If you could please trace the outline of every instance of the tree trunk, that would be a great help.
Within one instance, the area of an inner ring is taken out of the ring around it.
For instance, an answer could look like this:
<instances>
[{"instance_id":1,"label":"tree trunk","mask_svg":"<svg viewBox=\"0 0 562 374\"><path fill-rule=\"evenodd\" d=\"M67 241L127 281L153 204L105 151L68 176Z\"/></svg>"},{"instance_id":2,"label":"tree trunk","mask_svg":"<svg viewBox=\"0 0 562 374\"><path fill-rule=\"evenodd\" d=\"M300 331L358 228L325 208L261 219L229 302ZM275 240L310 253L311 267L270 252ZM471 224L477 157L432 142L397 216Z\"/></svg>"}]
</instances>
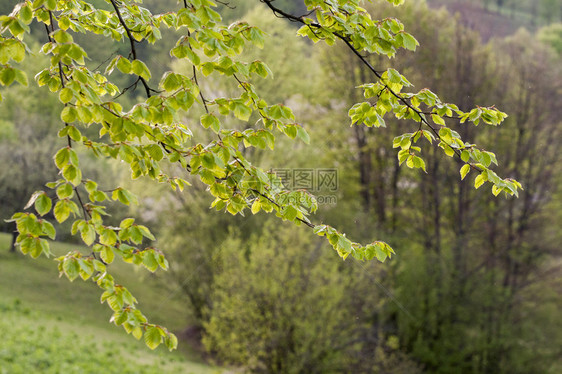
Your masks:
<instances>
[{"instance_id":1,"label":"tree trunk","mask_svg":"<svg viewBox=\"0 0 562 374\"><path fill-rule=\"evenodd\" d=\"M15 247L16 241L18 234L19 233L15 230L13 230L12 233L12 238L10 247L10 251L11 253L15 253L16 252Z\"/></svg>"},{"instance_id":2,"label":"tree trunk","mask_svg":"<svg viewBox=\"0 0 562 374\"><path fill-rule=\"evenodd\" d=\"M371 182L371 176L372 168L371 155L369 150L364 127L360 124L354 126L355 134L355 141L356 139L359 154L358 159L359 164L361 195L363 203L363 207L366 212L370 211L371 201L371 194L370 190Z\"/></svg>"}]
</instances>

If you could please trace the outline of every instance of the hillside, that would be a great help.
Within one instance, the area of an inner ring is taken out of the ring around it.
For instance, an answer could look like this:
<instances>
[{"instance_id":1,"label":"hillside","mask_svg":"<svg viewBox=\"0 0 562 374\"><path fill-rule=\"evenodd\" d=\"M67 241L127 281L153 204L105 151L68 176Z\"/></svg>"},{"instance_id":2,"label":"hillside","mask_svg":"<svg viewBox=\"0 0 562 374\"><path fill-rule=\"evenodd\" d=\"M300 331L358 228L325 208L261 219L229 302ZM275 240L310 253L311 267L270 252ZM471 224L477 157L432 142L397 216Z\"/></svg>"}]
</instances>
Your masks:
<instances>
[{"instance_id":1,"label":"hillside","mask_svg":"<svg viewBox=\"0 0 562 374\"><path fill-rule=\"evenodd\" d=\"M197 355L189 351L187 344L180 343L179 352L169 352L163 346L152 352L141 342L137 342L120 328L108 323L110 312L107 306L99 303L100 292L93 283L77 280L71 283L65 278L57 278L56 263L51 259L42 258L35 260L17 253L8 253L9 235L0 233L0 330L3 336L0 342L0 373L98 373L102 364L104 373L218 373L218 370L199 362ZM161 285L157 279L151 278L138 281L142 274L116 263L117 276L125 283L131 285L131 289L150 318L169 327L178 332L187 324L185 309L172 293ZM59 254L69 250L71 245L56 243L51 246L54 253Z\"/></svg>"},{"instance_id":2,"label":"hillside","mask_svg":"<svg viewBox=\"0 0 562 374\"><path fill-rule=\"evenodd\" d=\"M512 16L510 13L504 14L496 10L491 9L487 10L480 4L467 1L449 0L429 0L428 2L431 7L438 8L444 6L453 14L457 14L462 24L472 29L480 32L483 41L486 41L493 37L505 37L513 34L520 28L534 29L531 16L530 14L519 12Z\"/></svg>"}]
</instances>

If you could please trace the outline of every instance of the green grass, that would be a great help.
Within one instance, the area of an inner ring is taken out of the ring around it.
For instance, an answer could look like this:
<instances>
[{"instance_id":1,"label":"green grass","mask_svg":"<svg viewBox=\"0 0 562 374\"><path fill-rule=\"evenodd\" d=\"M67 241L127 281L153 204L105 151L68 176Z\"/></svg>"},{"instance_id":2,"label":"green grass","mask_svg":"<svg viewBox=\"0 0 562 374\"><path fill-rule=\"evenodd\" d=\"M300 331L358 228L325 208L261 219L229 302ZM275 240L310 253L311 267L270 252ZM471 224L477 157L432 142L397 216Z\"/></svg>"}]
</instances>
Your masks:
<instances>
[{"instance_id":1,"label":"green grass","mask_svg":"<svg viewBox=\"0 0 562 374\"><path fill-rule=\"evenodd\" d=\"M168 352L163 346L152 352L141 342L126 334L121 327L117 327L109 323L111 312L106 305L99 302L101 292L93 282L78 279L71 283L65 278L58 278L57 262L43 257L35 260L21 254L8 252L10 235L0 234L0 352L0 373L28 373L32 372L53 373L218 373L217 369L201 363L196 355L180 343L179 352ZM173 298L173 293L162 279L143 271L137 272L128 264L116 262L110 266L117 281L127 286L139 301L139 305L150 321L164 325L176 332L188 324L186 307ZM79 247L53 242L51 250L58 255Z\"/></svg>"}]
</instances>

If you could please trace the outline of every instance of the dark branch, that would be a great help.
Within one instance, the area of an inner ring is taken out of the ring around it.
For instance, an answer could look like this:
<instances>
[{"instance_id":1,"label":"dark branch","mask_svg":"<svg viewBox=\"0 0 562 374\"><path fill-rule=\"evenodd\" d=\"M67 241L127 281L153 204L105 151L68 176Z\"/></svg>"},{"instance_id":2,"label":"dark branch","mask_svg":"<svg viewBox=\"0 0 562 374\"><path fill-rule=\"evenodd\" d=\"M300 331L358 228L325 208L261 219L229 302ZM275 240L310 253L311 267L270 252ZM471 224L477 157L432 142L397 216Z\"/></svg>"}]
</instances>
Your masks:
<instances>
[{"instance_id":1,"label":"dark branch","mask_svg":"<svg viewBox=\"0 0 562 374\"><path fill-rule=\"evenodd\" d=\"M118 6L114 0L110 0L111 3L116 12L116 16L117 15L120 22L127 34L130 43L131 49L131 53L134 60L137 60L136 48L135 44L136 42L132 35L131 31L126 24L122 16ZM151 91L155 92L155 90L151 89L145 79L139 76L139 78L145 88L146 94L149 98L151 95Z\"/></svg>"},{"instance_id":2,"label":"dark branch","mask_svg":"<svg viewBox=\"0 0 562 374\"><path fill-rule=\"evenodd\" d=\"M87 220L90 216L83 202L77 187L73 187L77 198L83 213L84 219ZM51 11L49 11L49 15L51 27L50 31L48 27L45 23L45 27L47 32L48 39L52 44L53 40L51 37L51 33L55 31L55 26L54 22L55 20ZM65 88L65 79L69 80L65 76L63 72L63 65L59 60L58 64L59 72L59 76L61 83L61 88ZM72 148L72 141L71 137L67 134L67 143L69 148ZM65 127L69 126L69 123L64 122ZM68 103L63 105L67 108Z\"/></svg>"},{"instance_id":3,"label":"dark branch","mask_svg":"<svg viewBox=\"0 0 562 374\"><path fill-rule=\"evenodd\" d=\"M432 132L436 135L438 139L451 148L460 159L461 153L458 149L452 147L442 139L438 132L423 116L423 112L420 110L413 107L411 103L386 85L385 88L395 97L407 107L418 115L422 123L429 127ZM286 12L278 8L272 4L274 0L259 0L268 6L277 17L288 19L289 21L303 24L311 28L323 29L323 26L315 22L305 22L304 16L296 16ZM343 34L336 32L330 32L344 42L347 46L372 73L380 80L382 80L382 75L369 62L353 45L349 39ZM472 165L471 168L475 169Z\"/></svg>"}]
</instances>

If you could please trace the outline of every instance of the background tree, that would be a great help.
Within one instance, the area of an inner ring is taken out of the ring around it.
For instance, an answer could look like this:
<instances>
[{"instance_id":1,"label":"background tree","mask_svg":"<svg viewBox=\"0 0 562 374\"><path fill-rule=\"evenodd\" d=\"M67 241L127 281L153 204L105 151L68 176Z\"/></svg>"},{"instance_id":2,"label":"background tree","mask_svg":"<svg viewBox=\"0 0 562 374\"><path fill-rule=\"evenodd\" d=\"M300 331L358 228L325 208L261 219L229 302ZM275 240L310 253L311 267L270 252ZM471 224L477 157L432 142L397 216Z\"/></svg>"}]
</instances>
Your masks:
<instances>
[{"instance_id":1,"label":"background tree","mask_svg":"<svg viewBox=\"0 0 562 374\"><path fill-rule=\"evenodd\" d=\"M538 38L545 44L552 47L560 57L562 54L562 23L557 23L543 28L538 31Z\"/></svg>"},{"instance_id":2,"label":"background tree","mask_svg":"<svg viewBox=\"0 0 562 374\"><path fill-rule=\"evenodd\" d=\"M22 208L34 191L43 187L52 177L56 173L56 169L52 162L52 149L57 145L56 126L57 116L52 108L59 105L55 97L45 99L43 90L35 89L31 92L20 86L15 86L3 91L4 98L0 115L0 158L3 166L0 170L0 184L2 188L0 195L0 226L3 231L13 233L13 238L10 250L15 252L15 241L17 234L15 225L3 221ZM44 62L44 58L35 58L27 62L25 69L29 69L32 65Z\"/></svg>"},{"instance_id":3,"label":"background tree","mask_svg":"<svg viewBox=\"0 0 562 374\"><path fill-rule=\"evenodd\" d=\"M396 308L396 319L387 320L391 327L396 322L401 342L433 372L467 371L489 372L534 371L540 364L551 365L549 358L557 350L551 350L542 358L525 356L525 348L513 342L525 340L526 331L509 328L525 314L525 307L515 308L512 303L531 297L523 290L539 280L537 274L554 271L542 263L540 254L556 253L547 241L532 239L534 235L548 235L548 225L539 224L542 214L549 214L549 200L557 193L551 184L555 181L554 170L548 166L559 162L555 150L558 141L550 139L547 144L539 142L545 133L558 134L559 124L555 101L560 82L557 62L548 52L531 41L528 34L517 35L513 40L489 49L481 46L478 35L450 22L448 14L431 12L422 4L410 4L388 13L379 8L383 15L397 15L417 35L422 47L414 56L399 59L394 66L405 72L416 86L438 87L448 99L468 107L479 101L493 102L502 107L512 108L513 113L500 135L481 138L472 128L461 125L454 128L465 138L473 138L506 150L504 164L511 164L505 172L518 178L518 172L527 173L525 198L517 201L490 201L483 197L475 197L464 181L457 180L450 164L443 162L431 153L426 158L428 175L405 173L384 158L384 135L353 131L348 134L355 138L351 152L355 157L343 160L356 170L368 219L377 221L380 228L396 235L395 242L408 249L407 258L401 258L396 283L400 297L413 314L414 319ZM330 53L323 66L328 67L329 81L336 90L344 80L361 82L361 67L353 64L348 55ZM336 96L354 101L356 93L351 90ZM399 191L400 205L394 205L395 191ZM426 25L447 24L438 31ZM387 121L389 132L400 124ZM524 159L535 159L536 163L522 165ZM541 86L530 94L527 88ZM346 149L350 143L341 143L340 147ZM519 86L525 80L526 89ZM505 220L497 217L512 217ZM543 344L536 340L537 347Z\"/></svg>"}]
</instances>

